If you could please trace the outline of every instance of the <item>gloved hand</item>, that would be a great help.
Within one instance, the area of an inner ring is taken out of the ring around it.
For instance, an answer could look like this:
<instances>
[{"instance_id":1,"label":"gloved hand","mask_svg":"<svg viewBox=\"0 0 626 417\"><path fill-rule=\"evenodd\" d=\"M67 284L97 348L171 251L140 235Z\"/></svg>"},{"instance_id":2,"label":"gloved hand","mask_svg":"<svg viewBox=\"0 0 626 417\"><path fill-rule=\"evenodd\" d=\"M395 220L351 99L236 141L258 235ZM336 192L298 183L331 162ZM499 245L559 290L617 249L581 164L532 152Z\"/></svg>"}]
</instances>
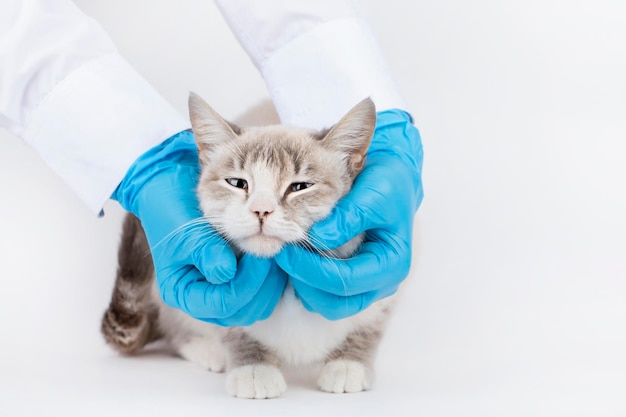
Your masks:
<instances>
[{"instance_id":1,"label":"gloved hand","mask_svg":"<svg viewBox=\"0 0 626 417\"><path fill-rule=\"evenodd\" d=\"M399 110L389 110L378 113L376 130L366 158L365 168L356 179L352 189L336 206L328 218L314 225L309 232L313 242L322 242L330 248L339 246L362 232L366 232L365 241L356 255L346 260L329 259L294 245L287 245L275 258L278 264L289 276L297 294L307 310L319 313L328 319L335 320L354 315L380 299L393 294L409 273L412 251L412 231L414 215L423 197L421 174L423 154L419 132L413 125L408 114Z\"/></svg>"},{"instance_id":2,"label":"gloved hand","mask_svg":"<svg viewBox=\"0 0 626 417\"><path fill-rule=\"evenodd\" d=\"M199 166L196 145L191 131L183 131L145 153L133 164L112 196L127 210L139 218L146 234L155 266L156 277L162 298L167 305L180 309L195 318L223 326L248 325L268 317L278 302L286 284L287 277L270 259L262 259L247 255L240 259L239 266L233 252L225 240L203 219L196 195L196 188L199 175Z\"/></svg>"}]
</instances>

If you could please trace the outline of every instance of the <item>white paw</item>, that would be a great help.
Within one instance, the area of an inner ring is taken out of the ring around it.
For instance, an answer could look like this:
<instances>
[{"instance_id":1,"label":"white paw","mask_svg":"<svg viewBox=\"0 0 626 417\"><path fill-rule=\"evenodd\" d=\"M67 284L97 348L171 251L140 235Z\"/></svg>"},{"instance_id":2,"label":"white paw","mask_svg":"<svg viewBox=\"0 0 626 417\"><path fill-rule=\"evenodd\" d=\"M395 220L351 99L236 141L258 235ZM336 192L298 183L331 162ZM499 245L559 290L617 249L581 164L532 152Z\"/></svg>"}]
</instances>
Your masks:
<instances>
[{"instance_id":1,"label":"white paw","mask_svg":"<svg viewBox=\"0 0 626 417\"><path fill-rule=\"evenodd\" d=\"M371 388L373 377L372 372L359 362L347 360L335 360L325 364L320 373L318 380L318 385L322 391L334 393L352 393L367 390Z\"/></svg>"},{"instance_id":2,"label":"white paw","mask_svg":"<svg viewBox=\"0 0 626 417\"><path fill-rule=\"evenodd\" d=\"M214 339L202 337L194 337L180 344L177 349L180 356L204 368L214 372L223 372L226 367L226 358L224 349L220 343Z\"/></svg>"},{"instance_id":3,"label":"white paw","mask_svg":"<svg viewBox=\"0 0 626 417\"><path fill-rule=\"evenodd\" d=\"M276 367L269 365L247 365L241 367L235 368L228 373L227 380L227 391L230 395L241 398L258 399L274 398L279 396L286 391L287 386L281 371Z\"/></svg>"}]
</instances>

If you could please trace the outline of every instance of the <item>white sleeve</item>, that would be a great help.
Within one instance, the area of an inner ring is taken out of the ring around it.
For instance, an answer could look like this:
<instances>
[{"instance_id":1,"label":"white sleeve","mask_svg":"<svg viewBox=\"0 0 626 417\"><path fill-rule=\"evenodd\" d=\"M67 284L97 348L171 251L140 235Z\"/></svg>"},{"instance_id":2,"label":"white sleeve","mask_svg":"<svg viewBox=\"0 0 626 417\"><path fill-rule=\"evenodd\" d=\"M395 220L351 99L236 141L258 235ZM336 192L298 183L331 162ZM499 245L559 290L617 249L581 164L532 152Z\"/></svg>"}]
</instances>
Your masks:
<instances>
[{"instance_id":1,"label":"white sleeve","mask_svg":"<svg viewBox=\"0 0 626 417\"><path fill-rule=\"evenodd\" d=\"M327 127L333 124L355 104L367 96L371 96L379 110L394 108L407 109L406 103L400 94L379 46L365 19L360 15L353 2L341 0L292 1L288 0L215 0L218 6L232 30L263 76L282 122L288 124L317 128Z\"/></svg>"},{"instance_id":2,"label":"white sleeve","mask_svg":"<svg viewBox=\"0 0 626 417\"><path fill-rule=\"evenodd\" d=\"M86 16L68 0L4 0L0 17L0 125L25 140L70 187L93 212L99 212L134 160L148 149L176 133L189 127L188 122L145 81L141 78L119 54L108 36L96 22Z\"/></svg>"}]
</instances>

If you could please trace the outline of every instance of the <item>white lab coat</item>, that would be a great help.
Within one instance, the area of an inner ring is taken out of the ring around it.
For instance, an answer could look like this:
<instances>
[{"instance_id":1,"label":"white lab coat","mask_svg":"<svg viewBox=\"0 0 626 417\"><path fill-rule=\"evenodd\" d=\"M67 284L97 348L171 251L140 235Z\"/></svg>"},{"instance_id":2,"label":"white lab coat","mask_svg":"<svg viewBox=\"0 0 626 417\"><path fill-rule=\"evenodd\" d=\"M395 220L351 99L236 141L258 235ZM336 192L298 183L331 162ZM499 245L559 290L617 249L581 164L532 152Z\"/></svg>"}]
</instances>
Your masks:
<instances>
[{"instance_id":1,"label":"white lab coat","mask_svg":"<svg viewBox=\"0 0 626 417\"><path fill-rule=\"evenodd\" d=\"M189 123L146 82L120 55L108 36L96 21L85 15L69 0L4 0L0 17L0 125L25 140L70 187L94 213L98 213L135 159L147 150L176 133L189 127ZM371 96L379 109L406 108L368 26L350 1L327 0L305 1L273 0L219 0L218 5L229 25L263 76L283 123L319 128L331 125L353 105L366 96Z\"/></svg>"}]
</instances>

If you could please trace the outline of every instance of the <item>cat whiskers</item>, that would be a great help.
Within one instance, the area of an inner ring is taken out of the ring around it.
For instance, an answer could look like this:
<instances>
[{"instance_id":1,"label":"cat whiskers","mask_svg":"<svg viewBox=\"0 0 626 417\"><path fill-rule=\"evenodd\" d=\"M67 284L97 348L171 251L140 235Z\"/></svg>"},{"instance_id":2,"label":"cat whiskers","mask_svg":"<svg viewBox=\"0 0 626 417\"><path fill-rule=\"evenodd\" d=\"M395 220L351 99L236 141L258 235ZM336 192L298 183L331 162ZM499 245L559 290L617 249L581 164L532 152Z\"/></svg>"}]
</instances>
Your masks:
<instances>
[{"instance_id":1,"label":"cat whiskers","mask_svg":"<svg viewBox=\"0 0 626 417\"><path fill-rule=\"evenodd\" d=\"M218 235L232 246L235 245L236 247L236 243L234 239L229 237L228 235L226 226L222 224L222 217L218 215L210 216L212 215L205 215L205 219L213 229L212 231L218 234Z\"/></svg>"},{"instance_id":2,"label":"cat whiskers","mask_svg":"<svg viewBox=\"0 0 626 417\"><path fill-rule=\"evenodd\" d=\"M314 237L308 237L308 240L301 242L301 245L307 249L318 254L327 259L338 261L342 260L343 258L336 256L334 250L328 246L322 241Z\"/></svg>"},{"instance_id":3,"label":"cat whiskers","mask_svg":"<svg viewBox=\"0 0 626 417\"><path fill-rule=\"evenodd\" d=\"M342 276L341 271L338 266L339 262L343 261L345 259L334 255L335 251L327 245L321 240L313 236L309 236L307 240L304 240L299 243L301 246L310 251L316 253L322 257L327 259L336 272L336 276L340 279L343 287L344 293L344 297L349 295L346 284Z\"/></svg>"},{"instance_id":4,"label":"cat whiskers","mask_svg":"<svg viewBox=\"0 0 626 417\"><path fill-rule=\"evenodd\" d=\"M179 226L170 232L161 239L149 250L153 250L152 251L161 245L166 241L180 237L184 236L187 231L192 228L199 225L204 225L209 226L207 229L207 237L221 236L214 226L210 224L208 220L204 217L198 217L187 222ZM148 250L147 255L150 254Z\"/></svg>"}]
</instances>

